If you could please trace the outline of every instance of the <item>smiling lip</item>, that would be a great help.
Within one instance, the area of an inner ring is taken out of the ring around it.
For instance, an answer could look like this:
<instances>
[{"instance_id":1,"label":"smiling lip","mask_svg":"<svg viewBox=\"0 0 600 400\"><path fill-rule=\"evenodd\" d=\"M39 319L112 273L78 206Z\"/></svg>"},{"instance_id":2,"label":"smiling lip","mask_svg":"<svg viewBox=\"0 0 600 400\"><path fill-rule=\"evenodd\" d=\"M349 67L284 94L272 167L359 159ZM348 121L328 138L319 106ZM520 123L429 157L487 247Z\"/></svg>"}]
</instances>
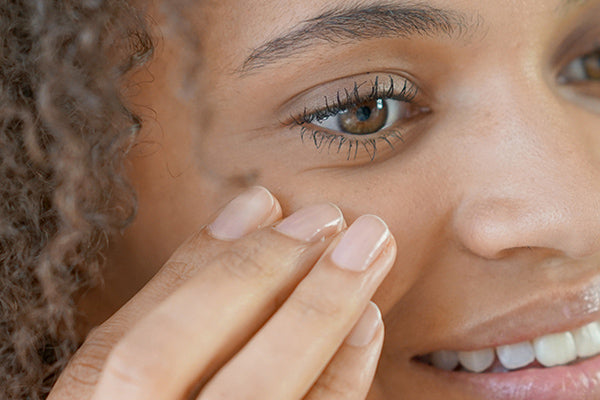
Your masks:
<instances>
[{"instance_id":1,"label":"smiling lip","mask_svg":"<svg viewBox=\"0 0 600 400\"><path fill-rule=\"evenodd\" d=\"M533 340L534 338L552 333L570 331L600 319L600 276L588 277L568 287L553 288L549 297L548 293L534 295L507 310L506 308L498 315L492 316L483 323L472 326L460 333L456 332L425 349L419 354L426 354L445 349L459 349L463 351L470 351ZM412 358L411 365L418 373L432 376L445 387L465 393L472 393L478 398L493 400L577 400L600 399L600 355L575 362L569 365L546 368L533 367L498 373L476 373L457 371L445 371L424 364L416 360L416 353Z\"/></svg>"},{"instance_id":2,"label":"smiling lip","mask_svg":"<svg viewBox=\"0 0 600 400\"><path fill-rule=\"evenodd\" d=\"M600 355L573 365L549 368L534 368L505 373L489 373L477 374L465 372L450 372L436 369L417 362L412 363L417 368L422 369L424 373L435 374L437 379L445 380L448 387L459 385L471 392L475 392L482 398L490 400L569 400L600 399Z\"/></svg>"}]
</instances>

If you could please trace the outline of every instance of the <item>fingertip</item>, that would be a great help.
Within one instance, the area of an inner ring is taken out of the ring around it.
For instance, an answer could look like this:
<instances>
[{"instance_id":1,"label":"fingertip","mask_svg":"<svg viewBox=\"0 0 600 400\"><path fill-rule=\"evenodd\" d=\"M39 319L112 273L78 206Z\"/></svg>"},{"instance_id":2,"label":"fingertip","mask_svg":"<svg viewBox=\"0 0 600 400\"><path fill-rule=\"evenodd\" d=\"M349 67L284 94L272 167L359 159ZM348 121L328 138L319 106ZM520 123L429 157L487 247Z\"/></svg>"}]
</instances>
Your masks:
<instances>
[{"instance_id":1,"label":"fingertip","mask_svg":"<svg viewBox=\"0 0 600 400\"><path fill-rule=\"evenodd\" d=\"M377 334L383 327L382 315L379 309L375 303L369 302L366 307L361 316L349 334L346 339L346 344L347 344L353 347L365 347L374 341Z\"/></svg>"},{"instance_id":2,"label":"fingertip","mask_svg":"<svg viewBox=\"0 0 600 400\"><path fill-rule=\"evenodd\" d=\"M365 399L371 389L381 354L384 338L384 326L379 308L372 302L367 305L363 314L351 333L330 362L326 369L305 398L307 400L316 400L334 398L342 398L350 400ZM363 335L356 332L367 327L371 332L365 340L359 340L359 346L351 342L358 337L352 335Z\"/></svg>"},{"instance_id":3,"label":"fingertip","mask_svg":"<svg viewBox=\"0 0 600 400\"><path fill-rule=\"evenodd\" d=\"M281 205L278 200L269 190L262 186L255 186L256 189L266 191L270 197L272 202L271 208L269 212L265 218L264 221L259 224L258 229L264 228L264 227L272 225L282 219L283 214Z\"/></svg>"},{"instance_id":4,"label":"fingertip","mask_svg":"<svg viewBox=\"0 0 600 400\"><path fill-rule=\"evenodd\" d=\"M213 221L207 227L207 231L213 238L227 241L236 240L256 230L269 225L280 219L282 214L281 207L277 199L265 188L261 186L253 186L242 193L229 202Z\"/></svg>"},{"instance_id":5,"label":"fingertip","mask_svg":"<svg viewBox=\"0 0 600 400\"><path fill-rule=\"evenodd\" d=\"M330 203L322 203L304 207L290 215L274 226L275 230L284 235L300 241L309 242L321 241L338 233L343 229L343 215L338 207Z\"/></svg>"}]
</instances>

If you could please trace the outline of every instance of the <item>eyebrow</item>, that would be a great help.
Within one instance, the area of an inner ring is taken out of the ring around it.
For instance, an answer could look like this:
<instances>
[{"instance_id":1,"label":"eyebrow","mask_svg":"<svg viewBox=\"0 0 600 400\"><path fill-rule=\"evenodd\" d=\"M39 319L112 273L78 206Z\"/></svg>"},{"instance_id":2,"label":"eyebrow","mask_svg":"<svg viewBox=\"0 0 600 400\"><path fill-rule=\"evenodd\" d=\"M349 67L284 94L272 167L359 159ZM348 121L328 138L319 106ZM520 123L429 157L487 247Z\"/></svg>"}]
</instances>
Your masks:
<instances>
[{"instance_id":1,"label":"eyebrow","mask_svg":"<svg viewBox=\"0 0 600 400\"><path fill-rule=\"evenodd\" d=\"M463 14L450 10L445 10L422 4L379 4L371 6L329 10L314 18L303 21L289 32L254 49L239 69L240 73L244 74L294 56L320 44L339 44L353 41L387 37L397 37L406 38L417 35L422 36L435 36L444 35L448 37L459 37L481 24L481 17L469 19Z\"/></svg>"}]
</instances>

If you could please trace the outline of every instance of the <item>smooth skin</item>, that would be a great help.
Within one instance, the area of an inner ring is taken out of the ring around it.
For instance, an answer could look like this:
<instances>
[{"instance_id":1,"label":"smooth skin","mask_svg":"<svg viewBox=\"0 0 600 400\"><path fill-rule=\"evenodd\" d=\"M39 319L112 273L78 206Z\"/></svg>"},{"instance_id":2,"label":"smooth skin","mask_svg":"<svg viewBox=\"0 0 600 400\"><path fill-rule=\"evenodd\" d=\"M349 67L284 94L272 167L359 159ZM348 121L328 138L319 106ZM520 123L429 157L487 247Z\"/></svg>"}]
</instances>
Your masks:
<instances>
[{"instance_id":1,"label":"smooth skin","mask_svg":"<svg viewBox=\"0 0 600 400\"><path fill-rule=\"evenodd\" d=\"M364 27L379 27L378 20L350 25L358 35L338 41L317 41L283 58L242 73L241 69L253 51L323 15L382 3L374 0L210 0L190 3L181 20L172 21L168 2L152 4L148 10L160 38L155 60L128 85L128 96L144 117L145 126L130 156L129 174L139 195L139 214L130 229L113 239L107 261L106 285L82 299L81 308L97 328L83 348L56 390L96 386L98 371L120 370L119 363L129 366L153 390L159 379L146 379L175 371L178 365L149 359L154 352L140 346L155 336L161 344L160 356L173 361L201 349L170 334L170 324L157 322L155 315L175 286L164 288L157 270L170 271L175 250L229 200L253 185L265 186L276 196L285 217L312 205L331 201L341 209L349 225L365 214L374 214L386 221L398 247L396 261L372 298L382 312L386 335L369 400L489 400L493 393L473 391L458 380L440 379L433 369L414 363L414 357L440 350L474 350L531 339L539 335L571 329L598 318L584 314L593 307L584 300L597 298L600 276L600 87L593 56L600 42L600 0L422 0L426 6L462 16L458 29L411 35L392 33L363 36ZM407 81L419 89L407 117L368 137L379 141L375 158L362 145L349 150L347 134L338 154L339 138L329 147L310 134L318 127L314 124L293 125L290 117L301 118L304 110L320 109L356 86L368 93L375 76L387 90L392 76L397 88ZM246 324L232 318L231 331L239 330L239 337L231 339L230 351L196 354L194 367L177 373L183 387L164 386L178 393L188 389L191 374L208 390L233 389L232 380L248 386L249 382L231 378L244 368L249 372L266 371L269 361L278 366L285 353L245 350L244 344L261 346L267 341L251 327L262 326L258 317ZM165 282L206 285L213 290L202 295L220 302L184 303L170 313L199 327L192 341L213 337L210 313L221 314L242 292L214 295L229 284L197 280L193 272L218 257L217 239L194 247L193 256L201 260L185 274L167 272ZM289 399L297 400L300 386L308 391L308 376L320 376L324 364L333 355L368 302L374 283L360 296L360 303L337 309L334 326L327 328L301 324L307 334L329 339L321 358L297 364ZM325 297L333 285L346 300L353 283L340 277L312 284ZM567 66L586 55L589 77L575 82ZM256 254L282 254L294 248L257 247ZM198 46L189 46L180 30L190 28ZM277 296L269 311L285 310L283 298ZM324 246L304 271L321 271L321 264L313 265ZM281 380L273 379L268 385L280 396ZM288 277L289 293L304 279ZM97 390L111 390L108 372ZM408 2L391 0L384 3L402 9ZM279 290L275 285L263 295L272 296ZM291 344L298 330L291 337L275 336ZM366 280L370 271L353 276ZM223 364L239 355L239 363ZM330 366L343 365L335 356ZM221 246L236 248L237 240ZM389 132L400 131L403 141ZM368 352L376 353L375 339ZM373 371L364 364L367 377Z\"/></svg>"}]
</instances>

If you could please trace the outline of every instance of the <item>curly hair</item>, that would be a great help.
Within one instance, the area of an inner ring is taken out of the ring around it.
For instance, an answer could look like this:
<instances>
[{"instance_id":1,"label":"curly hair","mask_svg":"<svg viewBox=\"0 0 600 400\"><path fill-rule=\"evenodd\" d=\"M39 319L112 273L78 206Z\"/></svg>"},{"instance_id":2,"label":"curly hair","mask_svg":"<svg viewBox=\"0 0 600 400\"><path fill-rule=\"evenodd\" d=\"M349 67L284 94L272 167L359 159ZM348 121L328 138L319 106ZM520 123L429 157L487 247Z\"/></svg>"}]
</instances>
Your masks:
<instances>
[{"instance_id":1,"label":"curly hair","mask_svg":"<svg viewBox=\"0 0 600 400\"><path fill-rule=\"evenodd\" d=\"M140 127L140 121L126 105L123 89L126 74L152 57L153 44L143 12L124 0L3 0L0 10L0 236L0 399L38 399L46 397L55 379L79 344L75 326L76 314L74 300L79 292L99 282L102 262L100 255L111 233L126 226L135 213L135 194L122 174L124 157Z\"/></svg>"}]
</instances>

